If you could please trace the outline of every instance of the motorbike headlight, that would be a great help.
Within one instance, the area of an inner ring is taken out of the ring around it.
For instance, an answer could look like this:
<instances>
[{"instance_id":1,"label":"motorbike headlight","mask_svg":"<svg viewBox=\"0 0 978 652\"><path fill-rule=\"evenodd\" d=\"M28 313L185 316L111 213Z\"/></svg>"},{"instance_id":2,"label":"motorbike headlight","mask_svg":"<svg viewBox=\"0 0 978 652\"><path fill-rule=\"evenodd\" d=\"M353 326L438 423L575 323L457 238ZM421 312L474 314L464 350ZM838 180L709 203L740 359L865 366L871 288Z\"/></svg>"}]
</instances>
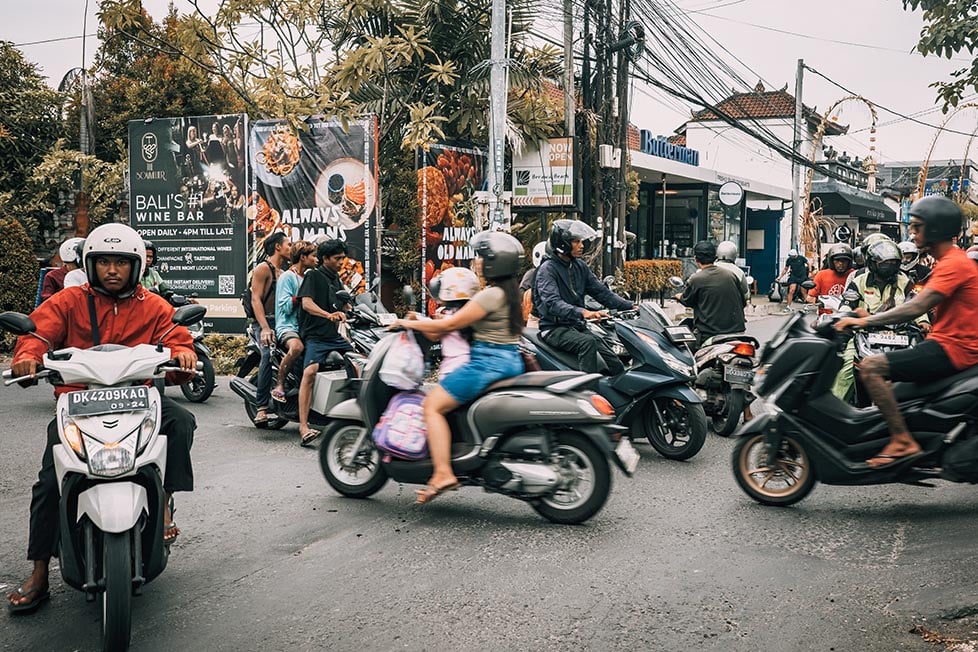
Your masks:
<instances>
[{"instance_id":1,"label":"motorbike headlight","mask_svg":"<svg viewBox=\"0 0 978 652\"><path fill-rule=\"evenodd\" d=\"M81 430L74 421L68 416L66 411L61 411L61 421L62 431L66 440L71 448L81 460L86 460L86 453L83 442L83 436Z\"/></svg>"},{"instance_id":2,"label":"motorbike headlight","mask_svg":"<svg viewBox=\"0 0 978 652\"><path fill-rule=\"evenodd\" d=\"M85 447L89 454L88 466L91 474L107 477L115 477L131 471L134 467L136 455L136 448L139 437L140 427L119 441L104 444L88 436L84 436Z\"/></svg>"},{"instance_id":3,"label":"motorbike headlight","mask_svg":"<svg viewBox=\"0 0 978 652\"><path fill-rule=\"evenodd\" d=\"M156 430L156 416L158 412L156 402L150 404L149 412L144 418L138 430L138 438L137 453L141 453L145 449Z\"/></svg>"},{"instance_id":4,"label":"motorbike headlight","mask_svg":"<svg viewBox=\"0 0 978 652\"><path fill-rule=\"evenodd\" d=\"M653 338L639 331L636 331L639 337L658 353L667 366L674 371L683 375L688 376L694 375L694 366L686 363L661 347L659 343Z\"/></svg>"}]
</instances>

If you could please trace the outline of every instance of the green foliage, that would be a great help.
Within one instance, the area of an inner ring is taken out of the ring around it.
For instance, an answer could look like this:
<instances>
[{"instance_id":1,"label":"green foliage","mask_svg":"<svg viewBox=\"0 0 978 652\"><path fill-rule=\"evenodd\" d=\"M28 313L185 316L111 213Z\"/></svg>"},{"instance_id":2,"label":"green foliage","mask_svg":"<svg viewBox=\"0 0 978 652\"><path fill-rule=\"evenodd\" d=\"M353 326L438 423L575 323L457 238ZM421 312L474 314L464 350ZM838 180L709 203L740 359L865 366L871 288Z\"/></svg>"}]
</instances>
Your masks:
<instances>
[{"instance_id":1,"label":"green foliage","mask_svg":"<svg viewBox=\"0 0 978 652\"><path fill-rule=\"evenodd\" d=\"M645 297L669 288L668 279L672 276L682 276L681 262L677 260L636 260L634 261L626 261L623 268L619 273L619 281L624 290L634 297Z\"/></svg>"},{"instance_id":2,"label":"green foliage","mask_svg":"<svg viewBox=\"0 0 978 652\"><path fill-rule=\"evenodd\" d=\"M0 311L14 311L28 313L33 310L36 297L39 265L34 253L31 239L21 223L15 219L0 216L0 231L4 236L0 241Z\"/></svg>"},{"instance_id":3,"label":"green foliage","mask_svg":"<svg viewBox=\"0 0 978 652\"><path fill-rule=\"evenodd\" d=\"M211 359L217 375L232 375L236 372L238 361L246 355L247 337L242 335L231 335L211 333L204 336L204 342L210 349L212 353Z\"/></svg>"},{"instance_id":4,"label":"green foliage","mask_svg":"<svg viewBox=\"0 0 978 652\"><path fill-rule=\"evenodd\" d=\"M905 9L922 10L924 23L916 49L925 56L932 54L950 59L954 55L965 50L973 59L970 64L951 72L951 82L936 82L930 85L937 89L939 98L943 103L943 109L946 113L950 107L956 107L963 96L971 92L978 92L978 59L975 55L978 48L978 5L972 0L902 0Z\"/></svg>"},{"instance_id":5,"label":"green foliage","mask_svg":"<svg viewBox=\"0 0 978 652\"><path fill-rule=\"evenodd\" d=\"M63 124L61 118L61 97L47 86L36 65L27 61L20 52L8 42L0 41L0 106L4 107L0 115L0 193L12 193L11 204L18 205L17 196L35 167L49 149L63 134Z\"/></svg>"}]
</instances>

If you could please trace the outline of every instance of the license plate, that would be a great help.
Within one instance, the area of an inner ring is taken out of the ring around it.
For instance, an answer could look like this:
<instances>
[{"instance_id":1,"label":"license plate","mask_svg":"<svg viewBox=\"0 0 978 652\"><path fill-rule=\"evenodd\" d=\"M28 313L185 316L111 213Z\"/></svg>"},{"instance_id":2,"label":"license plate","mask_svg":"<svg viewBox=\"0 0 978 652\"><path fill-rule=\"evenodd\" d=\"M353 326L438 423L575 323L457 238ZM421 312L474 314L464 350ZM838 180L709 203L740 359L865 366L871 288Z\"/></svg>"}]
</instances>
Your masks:
<instances>
[{"instance_id":1,"label":"license plate","mask_svg":"<svg viewBox=\"0 0 978 652\"><path fill-rule=\"evenodd\" d=\"M627 470L629 474L634 473L640 459L640 455L631 443L628 438L621 439L616 448L616 453L619 458Z\"/></svg>"},{"instance_id":2,"label":"license plate","mask_svg":"<svg viewBox=\"0 0 978 652\"><path fill-rule=\"evenodd\" d=\"M68 393L68 416L87 416L110 413L149 409L149 388L145 386L126 387L77 391Z\"/></svg>"},{"instance_id":3,"label":"license plate","mask_svg":"<svg viewBox=\"0 0 978 652\"><path fill-rule=\"evenodd\" d=\"M695 342L695 337L691 331L685 326L672 326L666 328L666 332L671 342L678 344L689 342Z\"/></svg>"},{"instance_id":4,"label":"license plate","mask_svg":"<svg viewBox=\"0 0 978 652\"><path fill-rule=\"evenodd\" d=\"M734 365L729 365L724 367L724 380L728 382L733 382L749 384L753 381L754 375L754 370L751 368Z\"/></svg>"},{"instance_id":5,"label":"license plate","mask_svg":"<svg viewBox=\"0 0 978 652\"><path fill-rule=\"evenodd\" d=\"M390 313L377 313L378 320L381 325L385 326L389 326L397 320L397 315Z\"/></svg>"},{"instance_id":6,"label":"license plate","mask_svg":"<svg viewBox=\"0 0 978 652\"><path fill-rule=\"evenodd\" d=\"M909 346L909 336L904 334L899 334L892 331L876 331L867 333L867 343L874 344L896 346Z\"/></svg>"}]
</instances>

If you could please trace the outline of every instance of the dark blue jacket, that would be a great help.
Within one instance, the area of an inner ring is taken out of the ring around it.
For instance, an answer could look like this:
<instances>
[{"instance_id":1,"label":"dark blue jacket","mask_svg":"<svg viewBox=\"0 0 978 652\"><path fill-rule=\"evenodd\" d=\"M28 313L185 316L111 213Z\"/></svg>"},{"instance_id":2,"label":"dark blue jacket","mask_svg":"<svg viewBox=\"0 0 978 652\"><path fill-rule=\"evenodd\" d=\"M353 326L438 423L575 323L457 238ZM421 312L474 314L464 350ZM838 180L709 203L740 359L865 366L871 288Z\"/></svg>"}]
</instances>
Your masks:
<instances>
[{"instance_id":1,"label":"dark blue jacket","mask_svg":"<svg viewBox=\"0 0 978 652\"><path fill-rule=\"evenodd\" d=\"M569 262L565 262L554 256L544 259L537 270L534 285L534 306L540 317L540 330L545 331L561 326L578 327L583 325L584 299L587 294L607 308L627 310L633 307L633 303L616 295L599 281L584 261L580 259L573 259Z\"/></svg>"}]
</instances>

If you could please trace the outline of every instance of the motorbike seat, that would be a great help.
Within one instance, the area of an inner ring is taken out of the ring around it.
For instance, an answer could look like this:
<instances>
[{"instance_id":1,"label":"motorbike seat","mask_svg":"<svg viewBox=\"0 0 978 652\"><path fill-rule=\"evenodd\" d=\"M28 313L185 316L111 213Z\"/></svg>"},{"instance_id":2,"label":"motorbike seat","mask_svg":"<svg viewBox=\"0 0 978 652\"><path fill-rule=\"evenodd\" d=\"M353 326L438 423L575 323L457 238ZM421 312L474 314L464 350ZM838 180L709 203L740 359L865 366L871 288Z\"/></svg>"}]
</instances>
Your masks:
<instances>
[{"instance_id":1,"label":"motorbike seat","mask_svg":"<svg viewBox=\"0 0 978 652\"><path fill-rule=\"evenodd\" d=\"M543 340L538 329L525 328L523 332L523 336L536 346L538 350L545 350L551 356L555 358L561 365L573 370L579 370L580 363L577 355L551 346ZM598 361L598 371L601 373L607 373L608 369L602 358L596 354Z\"/></svg>"},{"instance_id":2,"label":"motorbike seat","mask_svg":"<svg viewBox=\"0 0 978 652\"><path fill-rule=\"evenodd\" d=\"M810 400L800 411L801 418L818 424L821 429L843 441L850 443L878 437L877 430L885 430L885 423L878 409L874 406L859 408L842 401L829 393Z\"/></svg>"},{"instance_id":3,"label":"motorbike seat","mask_svg":"<svg viewBox=\"0 0 978 652\"><path fill-rule=\"evenodd\" d=\"M744 333L735 333L731 334L723 334L714 336L702 344L706 346L710 344L717 344L734 341L741 341L751 343L758 349L760 345L757 339Z\"/></svg>"},{"instance_id":4,"label":"motorbike seat","mask_svg":"<svg viewBox=\"0 0 978 652\"><path fill-rule=\"evenodd\" d=\"M486 390L486 392L501 389L533 387L545 387L562 381L581 376L581 372L577 371L538 371L536 372L530 372L502 380L492 384Z\"/></svg>"},{"instance_id":5,"label":"motorbike seat","mask_svg":"<svg viewBox=\"0 0 978 652\"><path fill-rule=\"evenodd\" d=\"M958 382L971 378L978 377L978 364L949 377L928 383L899 382L893 383L893 391L898 402L916 398L922 398L937 395Z\"/></svg>"}]
</instances>

